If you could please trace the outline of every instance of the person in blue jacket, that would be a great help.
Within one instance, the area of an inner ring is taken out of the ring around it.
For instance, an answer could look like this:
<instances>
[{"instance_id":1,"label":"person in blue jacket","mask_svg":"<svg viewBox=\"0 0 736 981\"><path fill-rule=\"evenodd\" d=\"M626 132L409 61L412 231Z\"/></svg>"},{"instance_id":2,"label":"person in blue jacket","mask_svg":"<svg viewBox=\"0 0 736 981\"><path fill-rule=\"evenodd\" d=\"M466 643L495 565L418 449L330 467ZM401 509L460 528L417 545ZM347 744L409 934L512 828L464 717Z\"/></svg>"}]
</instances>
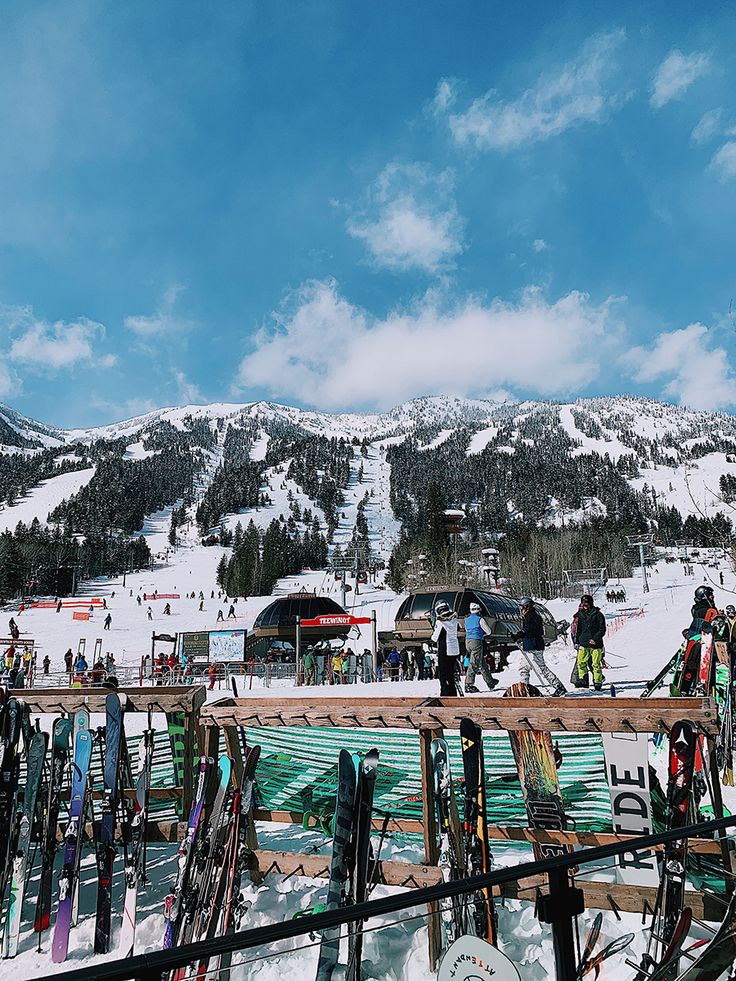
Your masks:
<instances>
[{"instance_id":1,"label":"person in blue jacket","mask_svg":"<svg viewBox=\"0 0 736 981\"><path fill-rule=\"evenodd\" d=\"M465 692L469 694L478 693L479 689L475 685L476 674L480 672L489 690L497 686L498 682L493 677L484 656L483 647L484 636L491 634L491 628L485 619L481 616L482 610L481 605L475 602L470 604L470 612L464 619L466 653L468 658L468 662L465 674Z\"/></svg>"}]
</instances>

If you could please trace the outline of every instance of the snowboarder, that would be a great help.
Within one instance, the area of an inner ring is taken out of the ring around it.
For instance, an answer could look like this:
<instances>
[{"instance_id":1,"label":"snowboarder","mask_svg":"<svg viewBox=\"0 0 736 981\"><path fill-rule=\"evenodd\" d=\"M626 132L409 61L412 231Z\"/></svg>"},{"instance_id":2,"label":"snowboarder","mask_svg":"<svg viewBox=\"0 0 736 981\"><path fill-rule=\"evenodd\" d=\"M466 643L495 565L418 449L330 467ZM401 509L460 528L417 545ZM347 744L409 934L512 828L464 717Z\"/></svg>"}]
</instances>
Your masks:
<instances>
[{"instance_id":1,"label":"snowboarder","mask_svg":"<svg viewBox=\"0 0 736 981\"><path fill-rule=\"evenodd\" d=\"M527 596L520 599L519 603L521 611L521 630L514 635L514 639L521 640L523 652L531 657L535 669L548 685L553 687L555 696L565 695L566 687L545 662L544 655L544 628L541 616L535 608L533 600Z\"/></svg>"},{"instance_id":2,"label":"snowboarder","mask_svg":"<svg viewBox=\"0 0 736 981\"><path fill-rule=\"evenodd\" d=\"M111 623L112 621L112 617L110 613L108 612L106 616L104 621L104 625L103 629L108 630L110 630Z\"/></svg>"},{"instance_id":3,"label":"snowboarder","mask_svg":"<svg viewBox=\"0 0 736 981\"><path fill-rule=\"evenodd\" d=\"M581 597L576 638L578 646L577 660L578 678L576 687L588 687L587 679L589 667L592 669L594 690L600 691L603 683L602 661L604 652L603 647L603 638L606 632L606 624L605 617L598 607L594 606L593 596L586 594Z\"/></svg>"},{"instance_id":4,"label":"snowboarder","mask_svg":"<svg viewBox=\"0 0 736 981\"><path fill-rule=\"evenodd\" d=\"M62 606L62 601L59 599L57 602L56 608L56 612L57 614L61 612Z\"/></svg>"},{"instance_id":5,"label":"snowboarder","mask_svg":"<svg viewBox=\"0 0 736 981\"><path fill-rule=\"evenodd\" d=\"M236 619L236 616L234 604L231 604L229 608L228 614L227 617L229 619L231 618ZM200 605L200 609L202 609L202 605Z\"/></svg>"},{"instance_id":6,"label":"snowboarder","mask_svg":"<svg viewBox=\"0 0 736 981\"><path fill-rule=\"evenodd\" d=\"M222 609L218 609L217 620L217 622L223 622L224 618Z\"/></svg>"},{"instance_id":7,"label":"snowboarder","mask_svg":"<svg viewBox=\"0 0 736 981\"><path fill-rule=\"evenodd\" d=\"M441 600L434 607L436 622L432 637L433 642L437 644L440 687L440 697L457 696L457 691L455 677L457 662L460 655L460 649L457 635L458 621L447 602Z\"/></svg>"},{"instance_id":8,"label":"snowboarder","mask_svg":"<svg viewBox=\"0 0 736 981\"><path fill-rule=\"evenodd\" d=\"M165 606L163 611L164 615L171 615L171 610L170 603L166 602Z\"/></svg>"},{"instance_id":9,"label":"snowboarder","mask_svg":"<svg viewBox=\"0 0 736 981\"><path fill-rule=\"evenodd\" d=\"M147 618L150 622L153 618L152 611L152 609L149 605L147 608Z\"/></svg>"},{"instance_id":10,"label":"snowboarder","mask_svg":"<svg viewBox=\"0 0 736 981\"><path fill-rule=\"evenodd\" d=\"M465 634L465 643L468 660L467 669L465 675L465 692L471 694L478 693L479 689L475 685L475 679L477 672L481 673L490 692L499 683L492 676L485 659L483 650L484 636L491 635L491 628L486 620L482 615L482 607L477 603L470 603L470 613L464 618Z\"/></svg>"}]
</instances>

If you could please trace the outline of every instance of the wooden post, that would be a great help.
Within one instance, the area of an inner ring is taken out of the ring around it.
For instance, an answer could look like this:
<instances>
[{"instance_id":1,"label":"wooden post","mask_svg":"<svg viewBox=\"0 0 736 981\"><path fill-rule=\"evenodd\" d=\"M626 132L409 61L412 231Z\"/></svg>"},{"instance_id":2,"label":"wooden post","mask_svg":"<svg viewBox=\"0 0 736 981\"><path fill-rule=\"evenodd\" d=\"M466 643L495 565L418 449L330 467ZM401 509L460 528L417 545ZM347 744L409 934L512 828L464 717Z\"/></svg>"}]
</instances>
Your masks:
<instances>
[{"instance_id":1,"label":"wooden post","mask_svg":"<svg viewBox=\"0 0 736 981\"><path fill-rule=\"evenodd\" d=\"M434 738L442 738L443 729L435 727L423 727L419 729L420 747L422 799L422 812L424 835L424 864L434 866L438 864L439 853L438 842L438 832L434 804L433 781L433 771L431 755L431 743ZM439 904L435 902L427 905L429 917L427 925L430 969L434 970L438 962L442 947L441 931L442 927L439 911Z\"/></svg>"}]
</instances>

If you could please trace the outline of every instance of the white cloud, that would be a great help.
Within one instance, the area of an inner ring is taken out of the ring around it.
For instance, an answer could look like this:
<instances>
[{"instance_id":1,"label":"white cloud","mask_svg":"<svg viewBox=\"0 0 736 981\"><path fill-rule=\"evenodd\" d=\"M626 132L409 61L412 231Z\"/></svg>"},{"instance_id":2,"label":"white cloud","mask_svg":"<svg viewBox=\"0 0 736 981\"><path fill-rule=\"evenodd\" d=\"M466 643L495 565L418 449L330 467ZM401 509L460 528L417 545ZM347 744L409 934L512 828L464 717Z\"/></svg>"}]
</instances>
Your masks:
<instances>
[{"instance_id":1,"label":"white cloud","mask_svg":"<svg viewBox=\"0 0 736 981\"><path fill-rule=\"evenodd\" d=\"M38 368L56 371L71 368L79 364L93 364L97 366L110 367L118 361L114 354L99 354L99 346L105 336L104 325L83 317L73 322L57 321L53 323L34 317L31 307L7 308L3 311L3 318L11 336L19 333L10 343L8 356L11 361Z\"/></svg>"},{"instance_id":2,"label":"white cloud","mask_svg":"<svg viewBox=\"0 0 736 981\"><path fill-rule=\"evenodd\" d=\"M184 291L184 287L180 285L175 285L166 290L161 303L155 313L151 315L136 315L126 317L124 321L125 326L141 338L150 339L187 328L189 324L173 312L179 295Z\"/></svg>"},{"instance_id":3,"label":"white cloud","mask_svg":"<svg viewBox=\"0 0 736 981\"><path fill-rule=\"evenodd\" d=\"M616 95L608 90L607 83L617 67L614 55L625 36L622 30L594 35L588 39L577 56L555 72L540 76L536 83L511 102L501 101L494 89L474 101L467 110L449 117L449 124L455 140L460 144L471 144L480 149L508 150L557 135L571 127L586 122L599 122L606 111L618 101Z\"/></svg>"},{"instance_id":4,"label":"white cloud","mask_svg":"<svg viewBox=\"0 0 736 981\"><path fill-rule=\"evenodd\" d=\"M549 247L547 243L544 239L539 238L532 241L532 247L535 253L539 253L548 249Z\"/></svg>"},{"instance_id":5,"label":"white cloud","mask_svg":"<svg viewBox=\"0 0 736 981\"><path fill-rule=\"evenodd\" d=\"M3 361L0 361L0 398L5 398L18 393L20 387L14 379L10 369Z\"/></svg>"},{"instance_id":6,"label":"white cloud","mask_svg":"<svg viewBox=\"0 0 736 981\"><path fill-rule=\"evenodd\" d=\"M420 394L451 391L456 395L480 396L499 389L521 389L549 397L583 390L598 379L607 347L616 333L609 302L596 307L585 294L573 292L551 303L536 289L527 290L515 304L497 300L487 303L473 297L444 308L438 296L431 294L407 312L394 312L379 320L342 298L333 280L308 283L295 295L290 313L276 317L274 327L261 329L255 339L255 349L242 360L238 376L238 387L268 389L275 397L292 398L327 409L348 408L386 408Z\"/></svg>"},{"instance_id":7,"label":"white cloud","mask_svg":"<svg viewBox=\"0 0 736 981\"><path fill-rule=\"evenodd\" d=\"M407 165L391 164L384 169L369 192L369 204L366 212L348 221L347 230L351 236L364 242L375 265L396 271L416 269L435 274L445 269L462 250L462 223L452 197L452 179L448 172L436 175L420 164Z\"/></svg>"},{"instance_id":8,"label":"white cloud","mask_svg":"<svg viewBox=\"0 0 736 981\"><path fill-rule=\"evenodd\" d=\"M697 145L701 145L707 142L715 135L719 128L722 116L722 108L716 108L705 112L693 129L691 135L691 142Z\"/></svg>"},{"instance_id":9,"label":"white cloud","mask_svg":"<svg viewBox=\"0 0 736 981\"><path fill-rule=\"evenodd\" d=\"M206 401L199 388L195 383L189 381L183 372L179 370L175 370L173 374L178 388L179 398L182 404L201 404Z\"/></svg>"},{"instance_id":10,"label":"white cloud","mask_svg":"<svg viewBox=\"0 0 736 981\"><path fill-rule=\"evenodd\" d=\"M736 377L728 360L727 352L722 347L710 348L708 344L709 329L701 323L694 323L685 328L659 334L650 348L637 347L628 352L623 360L631 370L634 379L643 383L667 379L663 393L694 409L712 410L722 409L736 404Z\"/></svg>"},{"instance_id":11,"label":"white cloud","mask_svg":"<svg viewBox=\"0 0 736 981\"><path fill-rule=\"evenodd\" d=\"M432 111L436 114L444 114L455 103L457 95L457 84L454 79L446 78L442 78L438 84L432 102Z\"/></svg>"},{"instance_id":12,"label":"white cloud","mask_svg":"<svg viewBox=\"0 0 736 981\"><path fill-rule=\"evenodd\" d=\"M667 55L654 74L650 99L650 104L655 108L661 108L671 100L680 98L691 85L708 71L710 67L710 60L707 54L697 52L687 55L678 50L673 50Z\"/></svg>"},{"instance_id":13,"label":"white cloud","mask_svg":"<svg viewBox=\"0 0 736 981\"><path fill-rule=\"evenodd\" d=\"M729 141L719 148L712 158L710 165L713 170L716 171L722 182L736 177L736 141Z\"/></svg>"}]
</instances>

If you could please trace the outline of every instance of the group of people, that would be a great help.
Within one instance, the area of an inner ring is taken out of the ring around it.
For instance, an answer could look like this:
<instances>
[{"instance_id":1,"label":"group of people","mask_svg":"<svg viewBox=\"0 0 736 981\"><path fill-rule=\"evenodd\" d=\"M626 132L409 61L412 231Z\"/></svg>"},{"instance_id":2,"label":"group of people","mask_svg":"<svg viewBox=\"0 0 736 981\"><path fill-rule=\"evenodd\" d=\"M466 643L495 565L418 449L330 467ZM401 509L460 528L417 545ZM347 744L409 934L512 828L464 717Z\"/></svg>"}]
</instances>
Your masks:
<instances>
[{"instance_id":1,"label":"group of people","mask_svg":"<svg viewBox=\"0 0 736 981\"><path fill-rule=\"evenodd\" d=\"M622 588L620 589L606 591L606 600L610 603L619 603L626 602L626 591Z\"/></svg>"},{"instance_id":2,"label":"group of people","mask_svg":"<svg viewBox=\"0 0 736 981\"><path fill-rule=\"evenodd\" d=\"M344 684L353 684L359 681L373 681L371 650L365 648L362 653L356 653L350 648L332 650L328 642L321 644L311 645L306 648L302 658L305 685Z\"/></svg>"},{"instance_id":3,"label":"group of people","mask_svg":"<svg viewBox=\"0 0 736 981\"><path fill-rule=\"evenodd\" d=\"M90 668L84 652L80 650L75 657L71 648L68 648L64 655L65 668L70 677L71 687L83 687L87 685L100 686L116 676L116 664L114 654L107 651L104 658L99 657ZM48 674L46 662L46 657L44 663L44 673Z\"/></svg>"}]
</instances>

